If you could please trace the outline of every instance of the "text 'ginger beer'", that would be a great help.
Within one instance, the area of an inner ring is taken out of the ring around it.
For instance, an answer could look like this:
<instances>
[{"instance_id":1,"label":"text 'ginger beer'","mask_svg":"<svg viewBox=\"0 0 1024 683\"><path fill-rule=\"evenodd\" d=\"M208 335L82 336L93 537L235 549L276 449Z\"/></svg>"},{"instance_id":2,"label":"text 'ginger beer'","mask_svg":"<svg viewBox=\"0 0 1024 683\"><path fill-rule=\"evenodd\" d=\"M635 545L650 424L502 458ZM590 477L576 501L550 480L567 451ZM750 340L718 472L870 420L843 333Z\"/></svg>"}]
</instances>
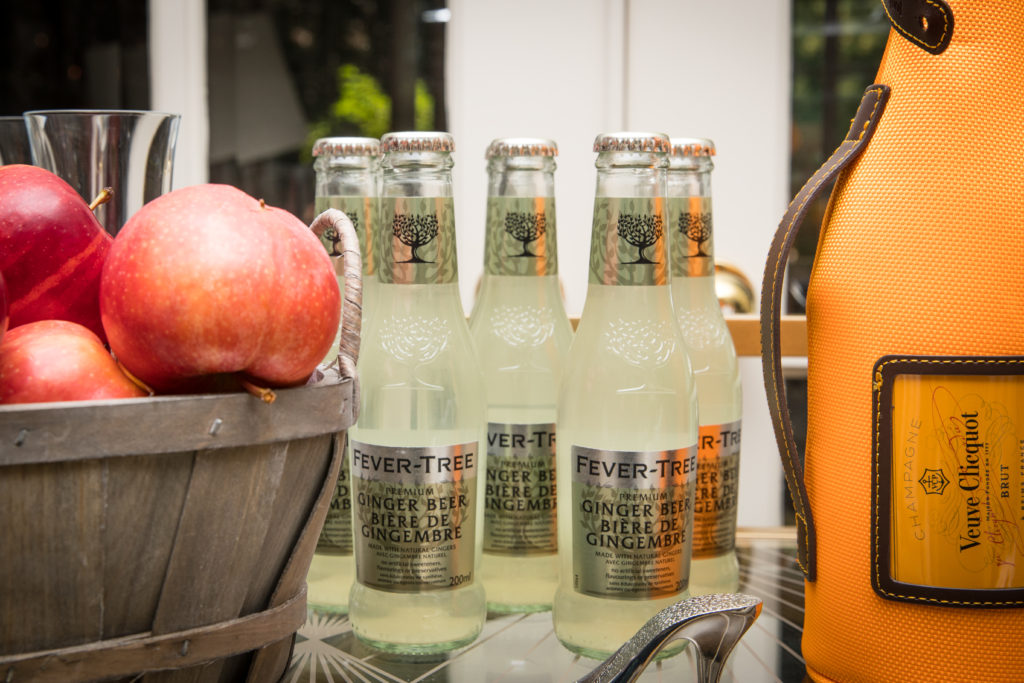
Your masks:
<instances>
[{"instance_id":1,"label":"text 'ginger beer'","mask_svg":"<svg viewBox=\"0 0 1024 683\"><path fill-rule=\"evenodd\" d=\"M484 268L480 293L469 323L482 369L487 400L487 461L482 572L489 609L496 612L528 612L550 609L557 583L557 536L555 491L556 408L562 368L573 333L562 302L558 281L554 175L557 146L550 140L531 138L504 138L493 141L487 150L488 180Z\"/></svg>"},{"instance_id":2,"label":"text 'ginger beer'","mask_svg":"<svg viewBox=\"0 0 1024 683\"><path fill-rule=\"evenodd\" d=\"M698 138L673 138L667 176L668 218L671 227L672 295L678 322L693 370L697 388L699 421L698 462L690 585L691 594L736 592L738 585L738 566L735 549L742 406L742 394L736 352L715 291L711 179L715 149L712 141Z\"/></svg>"},{"instance_id":3,"label":"text 'ginger beer'","mask_svg":"<svg viewBox=\"0 0 1024 683\"><path fill-rule=\"evenodd\" d=\"M339 209L350 219L358 237L362 258L362 285L363 319L373 309L377 283L373 261L378 188L379 141L373 138L351 137L318 138L312 149L316 174L315 209L318 214L329 208ZM355 575L353 548L349 461L347 445L335 491L307 576L308 604L316 610L343 613L347 612L349 594ZM344 290L340 236L334 228L329 228L318 236L334 262L339 285ZM326 361L332 361L339 355L340 327Z\"/></svg>"},{"instance_id":4,"label":"text 'ginger beer'","mask_svg":"<svg viewBox=\"0 0 1024 683\"><path fill-rule=\"evenodd\" d=\"M353 516L357 578L350 596L350 619L357 638L377 648L400 653L442 652L467 644L480 633L486 614L484 591L478 574L483 530L482 504L486 454L481 445L485 422L482 380L459 297L451 175L453 142L448 133L389 133L382 138L383 170L376 309L364 332L358 368L362 395L360 417L350 434Z\"/></svg>"},{"instance_id":5,"label":"text 'ginger beer'","mask_svg":"<svg viewBox=\"0 0 1024 683\"><path fill-rule=\"evenodd\" d=\"M583 312L569 355L558 407L558 487L560 580L553 609L554 630L562 643L576 652L600 659L618 648L657 611L687 596L697 454L697 406L692 372L671 304L665 173L670 140L662 134L622 133L599 136L595 142L597 181L590 254L589 283Z\"/></svg>"}]
</instances>

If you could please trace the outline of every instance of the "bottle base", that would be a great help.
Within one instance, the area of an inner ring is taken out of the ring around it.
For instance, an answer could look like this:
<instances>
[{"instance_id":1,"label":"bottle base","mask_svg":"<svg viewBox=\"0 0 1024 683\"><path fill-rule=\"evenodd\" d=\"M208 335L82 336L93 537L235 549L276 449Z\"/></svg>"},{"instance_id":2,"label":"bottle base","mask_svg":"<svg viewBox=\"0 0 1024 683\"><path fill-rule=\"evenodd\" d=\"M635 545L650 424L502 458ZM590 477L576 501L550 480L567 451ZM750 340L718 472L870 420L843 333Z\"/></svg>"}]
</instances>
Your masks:
<instances>
[{"instance_id":1,"label":"bottle base","mask_svg":"<svg viewBox=\"0 0 1024 683\"><path fill-rule=\"evenodd\" d=\"M494 614L526 614L550 611L552 608L552 603L522 604L515 604L495 603L487 602L487 608L488 612Z\"/></svg>"},{"instance_id":2,"label":"bottle base","mask_svg":"<svg viewBox=\"0 0 1024 683\"><path fill-rule=\"evenodd\" d=\"M567 649L574 654L594 660L603 661L609 658L615 651L608 652L583 646L558 638L559 642ZM653 661L660 661L668 659L677 655L684 651L689 644L689 641L676 641L666 646L653 657Z\"/></svg>"},{"instance_id":3,"label":"bottle base","mask_svg":"<svg viewBox=\"0 0 1024 683\"><path fill-rule=\"evenodd\" d=\"M354 634L360 643L377 650L392 654L413 655L428 655L445 653L468 645L475 641L480 631L469 636L449 641L434 643L399 643L378 640L362 635L354 629Z\"/></svg>"}]
</instances>

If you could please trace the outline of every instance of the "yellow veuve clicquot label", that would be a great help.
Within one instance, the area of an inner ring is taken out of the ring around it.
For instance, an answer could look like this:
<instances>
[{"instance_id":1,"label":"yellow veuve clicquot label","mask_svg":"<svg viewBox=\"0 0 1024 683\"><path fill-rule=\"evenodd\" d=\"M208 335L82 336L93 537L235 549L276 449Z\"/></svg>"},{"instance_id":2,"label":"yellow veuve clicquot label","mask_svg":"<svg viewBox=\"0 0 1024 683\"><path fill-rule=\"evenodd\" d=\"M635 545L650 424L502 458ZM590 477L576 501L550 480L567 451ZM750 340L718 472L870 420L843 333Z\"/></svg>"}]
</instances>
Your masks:
<instances>
[{"instance_id":1,"label":"yellow veuve clicquot label","mask_svg":"<svg viewBox=\"0 0 1024 683\"><path fill-rule=\"evenodd\" d=\"M894 580L916 585L956 589L1024 588L1024 375L957 375L907 374L896 376L892 389L892 539L890 572Z\"/></svg>"}]
</instances>

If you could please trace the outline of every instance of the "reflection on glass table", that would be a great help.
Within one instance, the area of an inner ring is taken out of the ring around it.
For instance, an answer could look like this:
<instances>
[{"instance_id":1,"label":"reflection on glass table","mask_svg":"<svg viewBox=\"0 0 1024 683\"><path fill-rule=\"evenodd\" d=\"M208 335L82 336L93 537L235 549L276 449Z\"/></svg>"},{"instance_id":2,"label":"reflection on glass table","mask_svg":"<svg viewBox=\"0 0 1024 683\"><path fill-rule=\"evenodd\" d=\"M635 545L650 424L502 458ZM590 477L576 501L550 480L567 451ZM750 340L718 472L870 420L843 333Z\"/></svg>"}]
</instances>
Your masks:
<instances>
[{"instance_id":1,"label":"reflection on glass table","mask_svg":"<svg viewBox=\"0 0 1024 683\"><path fill-rule=\"evenodd\" d=\"M402 657L378 652L357 641L345 616L312 613L296 638L291 667L282 680L287 682L460 683L570 683L590 672L599 662L574 655L561 645L553 633L550 611L528 615L491 615L478 639L471 645L438 658ZM762 614L738 644L728 662L721 678L723 683L757 681L791 683L805 680L805 666L800 650L803 616L803 578L795 560L795 533L790 528L777 533L739 532L740 591L763 600ZM679 655L650 665L639 680L644 682L673 683L696 680L696 664L688 649Z\"/></svg>"}]
</instances>

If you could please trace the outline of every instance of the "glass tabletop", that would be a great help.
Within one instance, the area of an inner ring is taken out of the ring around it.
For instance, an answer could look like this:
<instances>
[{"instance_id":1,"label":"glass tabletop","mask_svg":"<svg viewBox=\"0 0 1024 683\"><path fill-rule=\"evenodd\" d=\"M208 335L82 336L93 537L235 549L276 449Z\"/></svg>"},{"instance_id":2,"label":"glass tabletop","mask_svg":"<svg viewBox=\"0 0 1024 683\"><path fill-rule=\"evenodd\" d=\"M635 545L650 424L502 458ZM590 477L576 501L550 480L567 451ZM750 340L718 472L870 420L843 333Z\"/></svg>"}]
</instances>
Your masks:
<instances>
[{"instance_id":1,"label":"glass tabletop","mask_svg":"<svg viewBox=\"0 0 1024 683\"><path fill-rule=\"evenodd\" d=\"M291 665L282 680L287 682L458 683L571 683L594 669L599 662L575 655L562 646L554 635L550 612L521 615L492 615L487 621L479 638L470 645L439 657L397 656L372 649L357 641L346 616L311 612L296 638ZM800 650L803 616L803 579L795 559L795 534L787 529L780 533L739 532L737 539L740 573L739 591L759 598L764 602L761 615L736 647L721 677L722 683L759 681L787 683L805 681L805 666ZM696 665L688 649L677 656L653 664L640 676L639 681L670 683L696 680Z\"/></svg>"}]
</instances>

